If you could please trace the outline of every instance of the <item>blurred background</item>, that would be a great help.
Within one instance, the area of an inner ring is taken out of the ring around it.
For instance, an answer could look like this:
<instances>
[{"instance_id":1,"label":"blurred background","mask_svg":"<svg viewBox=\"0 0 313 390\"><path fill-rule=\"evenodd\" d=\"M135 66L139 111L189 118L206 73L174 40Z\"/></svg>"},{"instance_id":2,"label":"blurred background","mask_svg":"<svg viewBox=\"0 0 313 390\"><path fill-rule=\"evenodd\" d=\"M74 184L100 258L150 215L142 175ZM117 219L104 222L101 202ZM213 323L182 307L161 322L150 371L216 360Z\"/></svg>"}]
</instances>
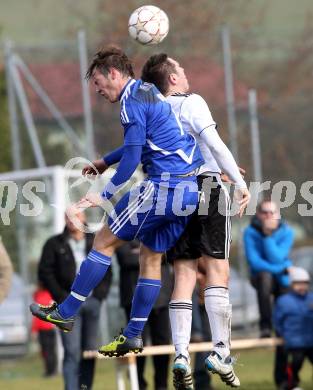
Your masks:
<instances>
[{"instance_id":1,"label":"blurred background","mask_svg":"<svg viewBox=\"0 0 313 390\"><path fill-rule=\"evenodd\" d=\"M170 18L170 31L168 37L157 47L144 47L128 38L127 24L130 13L144 2L135 0L66 0L60 1L44 0L0 0L0 183L2 207L13 199L5 181L15 181L18 187L17 204L9 213L9 223L5 222L1 212L0 235L14 265L13 288L8 305L0 311L0 352L4 359L0 369L0 387L4 389L18 389L24 377L32 380L32 385L23 389L42 389L38 371L40 363L30 336L30 319L26 309L37 275L36 269L43 244L48 237L63 230L64 189L68 185L74 200L84 191L85 186L69 187L79 176L78 170L68 175L62 168L70 158L80 156L91 159L101 156L121 144L122 134L118 112L119 108L105 103L82 79L87 61L99 47L112 43L120 45L133 60L137 78L145 59L153 53L165 52L180 61L190 81L191 90L203 96L207 101L222 137L231 148L240 165L246 169L247 182L259 178L263 181L271 180L271 187L279 181L291 180L296 186L296 201L289 207L282 210L282 215L294 229L296 236L295 248L293 258L312 272L313 265L313 217L300 217L297 204L308 202L301 197L300 188L302 183L312 179L313 111L313 4L311 0L239 0L235 1L219 0L156 0L152 3L162 8ZM248 272L241 239L243 229L249 224L250 217L246 217L239 223L234 218L234 239L232 249L234 315L234 325L240 337L254 335L258 317L255 293L249 283ZM19 213L19 204L27 202L20 189L28 180L39 180L45 183L46 192L37 194L45 205L41 215L24 217ZM103 316L107 326L102 335L103 339L111 337L118 328L122 314L109 309L118 305L118 265L113 264L114 280ZM260 371L260 385L255 382L249 389L271 389L271 361L263 362L263 355L259 350L254 356L264 363ZM115 389L100 383L112 372L113 362L101 362L102 371L97 372L95 389ZM260 143L255 151L259 163L256 167L256 156L252 150L251 117L258 125ZM8 311L22 325L9 342L5 333L10 323ZM91 224L97 227L101 219L100 214L94 213L89 215ZM61 379L57 378L51 381L51 388L62 388ZM307 367L306 380L312 384ZM8 355L14 355L14 360L7 360Z\"/></svg>"}]
</instances>

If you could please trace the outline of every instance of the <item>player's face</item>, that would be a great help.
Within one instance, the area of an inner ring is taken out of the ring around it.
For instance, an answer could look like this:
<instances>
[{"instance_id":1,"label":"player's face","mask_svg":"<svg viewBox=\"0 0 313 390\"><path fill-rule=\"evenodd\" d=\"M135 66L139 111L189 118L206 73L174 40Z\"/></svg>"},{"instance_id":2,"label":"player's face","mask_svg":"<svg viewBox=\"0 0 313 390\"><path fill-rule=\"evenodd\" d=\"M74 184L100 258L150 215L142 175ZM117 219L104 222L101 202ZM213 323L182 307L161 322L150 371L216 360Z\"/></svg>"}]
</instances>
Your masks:
<instances>
[{"instance_id":1,"label":"player's face","mask_svg":"<svg viewBox=\"0 0 313 390\"><path fill-rule=\"evenodd\" d=\"M169 58L169 61L174 64L175 68L176 80L176 85L180 91L184 93L187 92L189 89L189 85L188 80L185 74L184 69L178 62L171 58Z\"/></svg>"},{"instance_id":2,"label":"player's face","mask_svg":"<svg viewBox=\"0 0 313 390\"><path fill-rule=\"evenodd\" d=\"M95 69L95 70L92 77L94 83L96 87L96 92L112 103L114 103L118 101L119 94L120 92L118 88L117 80L115 72L112 68L108 74L107 77L102 74L98 69Z\"/></svg>"}]
</instances>

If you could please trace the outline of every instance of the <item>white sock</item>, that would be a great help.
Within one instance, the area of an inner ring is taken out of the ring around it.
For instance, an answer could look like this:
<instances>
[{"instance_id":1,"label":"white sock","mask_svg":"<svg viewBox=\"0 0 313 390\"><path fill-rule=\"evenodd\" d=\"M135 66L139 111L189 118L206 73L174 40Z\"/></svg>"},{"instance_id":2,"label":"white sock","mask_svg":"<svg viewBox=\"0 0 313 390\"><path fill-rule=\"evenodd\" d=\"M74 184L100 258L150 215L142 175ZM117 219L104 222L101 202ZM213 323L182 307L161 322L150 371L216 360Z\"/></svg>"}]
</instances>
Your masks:
<instances>
[{"instance_id":1,"label":"white sock","mask_svg":"<svg viewBox=\"0 0 313 390\"><path fill-rule=\"evenodd\" d=\"M171 327L172 337L173 343L175 347L176 355L177 356L181 354L189 358L188 348L190 341L192 318L192 300L171 300L169 303L169 315Z\"/></svg>"},{"instance_id":2,"label":"white sock","mask_svg":"<svg viewBox=\"0 0 313 390\"><path fill-rule=\"evenodd\" d=\"M205 308L209 319L212 337L213 346L214 346L213 350L217 352L221 357L226 358L230 353L230 345L231 323L232 306L229 302L229 291L227 288L218 286L209 286L204 289Z\"/></svg>"}]
</instances>

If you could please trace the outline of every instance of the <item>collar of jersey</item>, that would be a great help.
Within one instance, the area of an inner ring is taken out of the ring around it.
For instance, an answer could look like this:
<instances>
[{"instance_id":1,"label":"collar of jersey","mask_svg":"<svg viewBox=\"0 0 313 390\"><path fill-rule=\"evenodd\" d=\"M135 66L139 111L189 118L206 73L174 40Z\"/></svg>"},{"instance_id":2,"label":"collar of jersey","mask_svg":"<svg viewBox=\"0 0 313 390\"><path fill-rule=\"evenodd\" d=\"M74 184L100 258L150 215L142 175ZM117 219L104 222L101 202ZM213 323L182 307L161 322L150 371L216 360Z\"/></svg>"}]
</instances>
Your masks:
<instances>
[{"instance_id":1,"label":"collar of jersey","mask_svg":"<svg viewBox=\"0 0 313 390\"><path fill-rule=\"evenodd\" d=\"M121 102L124 98L129 90L130 86L137 81L134 79L130 79L127 83L123 88L119 96L119 101Z\"/></svg>"},{"instance_id":2,"label":"collar of jersey","mask_svg":"<svg viewBox=\"0 0 313 390\"><path fill-rule=\"evenodd\" d=\"M177 92L170 95L171 96L183 96L187 97L191 95L193 93L183 93Z\"/></svg>"}]
</instances>

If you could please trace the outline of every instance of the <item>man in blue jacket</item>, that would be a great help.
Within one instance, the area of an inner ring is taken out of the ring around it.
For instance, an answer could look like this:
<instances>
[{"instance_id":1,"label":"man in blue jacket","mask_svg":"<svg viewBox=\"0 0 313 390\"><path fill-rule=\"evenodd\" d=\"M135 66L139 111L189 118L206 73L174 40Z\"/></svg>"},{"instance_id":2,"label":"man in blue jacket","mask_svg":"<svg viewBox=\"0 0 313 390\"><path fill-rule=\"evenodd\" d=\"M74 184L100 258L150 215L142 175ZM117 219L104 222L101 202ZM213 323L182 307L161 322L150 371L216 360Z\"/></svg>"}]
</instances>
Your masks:
<instances>
[{"instance_id":1,"label":"man in blue jacket","mask_svg":"<svg viewBox=\"0 0 313 390\"><path fill-rule=\"evenodd\" d=\"M299 372L306 356L313 365L313 292L309 292L309 287L310 277L307 271L298 267L292 267L290 270L291 288L290 292L279 297L276 303L274 311L274 325L277 332L283 339L286 350L291 360L289 373L291 374L287 383L281 387L283 390L296 389L299 383Z\"/></svg>"},{"instance_id":2,"label":"man in blue jacket","mask_svg":"<svg viewBox=\"0 0 313 390\"><path fill-rule=\"evenodd\" d=\"M257 293L260 315L260 325L261 337L270 337L272 329L272 294L275 299L287 289L289 285L288 269L292 264L288 256L293 243L293 231L285 222L281 221L279 211L275 203L268 200L264 200L257 206L257 212L250 225L244 232L244 241L246 256L250 267L252 284L255 288ZM287 356L282 346L277 346L275 356L275 367L274 372L275 382L278 386L282 383L286 381Z\"/></svg>"},{"instance_id":3,"label":"man in blue jacket","mask_svg":"<svg viewBox=\"0 0 313 390\"><path fill-rule=\"evenodd\" d=\"M293 243L293 231L285 222L281 221L276 204L272 201L264 200L257 206L257 212L250 225L244 232L244 241L246 256L250 267L252 283L257 292L260 315L260 325L261 337L270 337L272 328L272 293L275 298L283 292L289 285L288 269L292 264L288 256Z\"/></svg>"}]
</instances>

